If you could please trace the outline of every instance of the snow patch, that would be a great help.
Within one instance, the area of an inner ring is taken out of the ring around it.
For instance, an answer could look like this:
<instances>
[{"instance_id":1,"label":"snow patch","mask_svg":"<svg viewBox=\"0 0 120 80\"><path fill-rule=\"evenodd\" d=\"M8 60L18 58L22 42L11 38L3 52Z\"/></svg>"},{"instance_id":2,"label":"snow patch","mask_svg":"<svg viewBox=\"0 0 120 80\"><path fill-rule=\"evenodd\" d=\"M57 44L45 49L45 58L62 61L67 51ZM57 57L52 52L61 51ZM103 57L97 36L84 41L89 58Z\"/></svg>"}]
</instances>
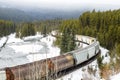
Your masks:
<instances>
[{"instance_id":1,"label":"snow patch","mask_svg":"<svg viewBox=\"0 0 120 80\"><path fill-rule=\"evenodd\" d=\"M7 38L5 37L4 37L0 39L0 47L4 44Z\"/></svg>"},{"instance_id":2,"label":"snow patch","mask_svg":"<svg viewBox=\"0 0 120 80\"><path fill-rule=\"evenodd\" d=\"M120 73L117 74L113 76L111 76L110 80L120 80Z\"/></svg>"},{"instance_id":3,"label":"snow patch","mask_svg":"<svg viewBox=\"0 0 120 80\"><path fill-rule=\"evenodd\" d=\"M4 47L0 53L0 68L9 67L16 66L17 65L24 64L29 62L27 58L25 57L27 56L21 53L15 53L15 51L11 48L7 46L5 47Z\"/></svg>"},{"instance_id":4,"label":"snow patch","mask_svg":"<svg viewBox=\"0 0 120 80\"><path fill-rule=\"evenodd\" d=\"M15 52L19 52L26 53L26 54L39 52L39 50L44 46L39 45L32 43L34 44L30 43L32 44L19 45L15 45L9 46L15 50Z\"/></svg>"},{"instance_id":5,"label":"snow patch","mask_svg":"<svg viewBox=\"0 0 120 80\"><path fill-rule=\"evenodd\" d=\"M22 42L24 41L19 38L17 38L15 37L16 33L12 33L14 34L11 34L7 37L9 37L7 42L8 44L13 43Z\"/></svg>"},{"instance_id":6,"label":"snow patch","mask_svg":"<svg viewBox=\"0 0 120 80\"><path fill-rule=\"evenodd\" d=\"M110 63L110 57L108 53L110 52L106 49L102 47L100 47L101 51L101 57L103 57L103 61L102 62L103 64Z\"/></svg>"},{"instance_id":7,"label":"snow patch","mask_svg":"<svg viewBox=\"0 0 120 80\"><path fill-rule=\"evenodd\" d=\"M30 63L31 62L39 60L53 57L61 55L60 54L60 49L58 47L54 47L53 45L53 41L56 40L55 38L50 35L49 35L46 37L42 37L42 35L37 34L36 36L32 36L26 37L23 39L28 41L26 42L20 42L9 44L8 46L14 49L16 53L20 52L24 54L28 54L26 56L28 60L29 58ZM34 42L31 42L31 40L33 40L34 38Z\"/></svg>"}]
</instances>

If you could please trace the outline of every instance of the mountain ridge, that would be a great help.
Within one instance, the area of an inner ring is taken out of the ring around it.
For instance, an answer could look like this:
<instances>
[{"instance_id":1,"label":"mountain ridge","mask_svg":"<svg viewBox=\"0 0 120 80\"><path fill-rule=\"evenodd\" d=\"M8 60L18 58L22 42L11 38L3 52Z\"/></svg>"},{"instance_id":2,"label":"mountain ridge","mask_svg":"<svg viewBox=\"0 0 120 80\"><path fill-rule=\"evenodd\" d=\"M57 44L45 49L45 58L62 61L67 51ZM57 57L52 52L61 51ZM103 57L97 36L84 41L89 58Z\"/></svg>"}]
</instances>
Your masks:
<instances>
[{"instance_id":1,"label":"mountain ridge","mask_svg":"<svg viewBox=\"0 0 120 80\"><path fill-rule=\"evenodd\" d=\"M53 19L58 18L67 19L74 18L78 18L84 11L85 10L77 11L62 11L58 10L46 9L33 9L26 11L28 10L22 10L14 8L2 7L0 7L0 19L7 20L9 20L17 22L22 22L26 21L30 22L28 21L42 20Z\"/></svg>"}]
</instances>

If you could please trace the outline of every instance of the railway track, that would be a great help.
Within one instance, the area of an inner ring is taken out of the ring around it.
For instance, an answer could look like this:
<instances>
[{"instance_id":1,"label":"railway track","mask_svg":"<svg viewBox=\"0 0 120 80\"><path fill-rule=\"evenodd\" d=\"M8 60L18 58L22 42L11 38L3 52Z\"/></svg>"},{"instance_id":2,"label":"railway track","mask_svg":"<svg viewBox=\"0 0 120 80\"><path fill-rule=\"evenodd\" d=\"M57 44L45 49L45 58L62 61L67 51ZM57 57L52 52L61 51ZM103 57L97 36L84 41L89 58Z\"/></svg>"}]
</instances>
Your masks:
<instances>
[{"instance_id":1,"label":"railway track","mask_svg":"<svg viewBox=\"0 0 120 80\"><path fill-rule=\"evenodd\" d=\"M97 58L101 53L101 52L100 50L97 54L88 60L78 65L65 70L61 71L56 74L54 74L50 76L49 75L47 79L45 78L42 80L54 80L67 75L70 74L70 73L75 71L89 64L95 60L97 59Z\"/></svg>"}]
</instances>

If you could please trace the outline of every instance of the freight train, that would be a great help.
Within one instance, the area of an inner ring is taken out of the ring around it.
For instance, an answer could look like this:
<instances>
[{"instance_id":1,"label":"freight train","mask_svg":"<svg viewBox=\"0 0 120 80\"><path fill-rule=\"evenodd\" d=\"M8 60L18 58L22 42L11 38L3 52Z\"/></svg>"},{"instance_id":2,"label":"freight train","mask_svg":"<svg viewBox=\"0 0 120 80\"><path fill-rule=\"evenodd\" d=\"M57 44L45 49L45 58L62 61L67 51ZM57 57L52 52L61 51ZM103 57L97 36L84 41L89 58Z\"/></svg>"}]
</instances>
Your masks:
<instances>
[{"instance_id":1,"label":"freight train","mask_svg":"<svg viewBox=\"0 0 120 80\"><path fill-rule=\"evenodd\" d=\"M0 71L0 80L43 80L41 79L52 74L54 74L66 69L73 67L82 63L89 60L91 58L96 55L100 52L99 43L98 41L92 39L92 43L88 46L84 48L80 49L77 49L75 50L62 55L51 58L49 58L42 60L29 63L27 63L25 64L12 67L8 67Z\"/></svg>"}]
</instances>

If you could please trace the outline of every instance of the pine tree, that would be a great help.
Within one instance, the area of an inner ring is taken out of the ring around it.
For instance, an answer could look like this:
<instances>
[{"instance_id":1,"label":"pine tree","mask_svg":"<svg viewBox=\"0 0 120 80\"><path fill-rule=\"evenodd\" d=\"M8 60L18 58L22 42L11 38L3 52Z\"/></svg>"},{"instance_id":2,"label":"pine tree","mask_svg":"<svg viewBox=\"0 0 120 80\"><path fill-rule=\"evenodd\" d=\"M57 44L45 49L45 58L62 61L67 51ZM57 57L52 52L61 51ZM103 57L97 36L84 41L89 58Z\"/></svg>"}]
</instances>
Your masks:
<instances>
[{"instance_id":1,"label":"pine tree","mask_svg":"<svg viewBox=\"0 0 120 80\"><path fill-rule=\"evenodd\" d=\"M25 24L23 24L21 29L19 29L21 30L17 32L21 32L19 34L21 39L22 38L27 36L31 36L36 34L35 28L34 28L33 24L29 23ZM18 35L18 34L17 33L17 35Z\"/></svg>"},{"instance_id":2,"label":"pine tree","mask_svg":"<svg viewBox=\"0 0 120 80\"><path fill-rule=\"evenodd\" d=\"M42 33L45 38L47 35L47 27L45 26L43 26Z\"/></svg>"},{"instance_id":3,"label":"pine tree","mask_svg":"<svg viewBox=\"0 0 120 80\"><path fill-rule=\"evenodd\" d=\"M76 46L75 39L75 33L74 29L71 29L70 37L68 47L68 51L70 51L74 50Z\"/></svg>"},{"instance_id":4,"label":"pine tree","mask_svg":"<svg viewBox=\"0 0 120 80\"><path fill-rule=\"evenodd\" d=\"M61 41L61 45L60 43L61 47L60 45L61 50L61 54L62 53L68 52L74 50L76 46L75 39L75 26L73 22L71 21L66 23L65 22L63 29Z\"/></svg>"},{"instance_id":5,"label":"pine tree","mask_svg":"<svg viewBox=\"0 0 120 80\"><path fill-rule=\"evenodd\" d=\"M67 51L68 47L67 49L68 43L68 35L67 31L68 31L66 27L65 26L62 34L62 35L60 47L61 49L61 53L67 52L68 50Z\"/></svg>"}]
</instances>

